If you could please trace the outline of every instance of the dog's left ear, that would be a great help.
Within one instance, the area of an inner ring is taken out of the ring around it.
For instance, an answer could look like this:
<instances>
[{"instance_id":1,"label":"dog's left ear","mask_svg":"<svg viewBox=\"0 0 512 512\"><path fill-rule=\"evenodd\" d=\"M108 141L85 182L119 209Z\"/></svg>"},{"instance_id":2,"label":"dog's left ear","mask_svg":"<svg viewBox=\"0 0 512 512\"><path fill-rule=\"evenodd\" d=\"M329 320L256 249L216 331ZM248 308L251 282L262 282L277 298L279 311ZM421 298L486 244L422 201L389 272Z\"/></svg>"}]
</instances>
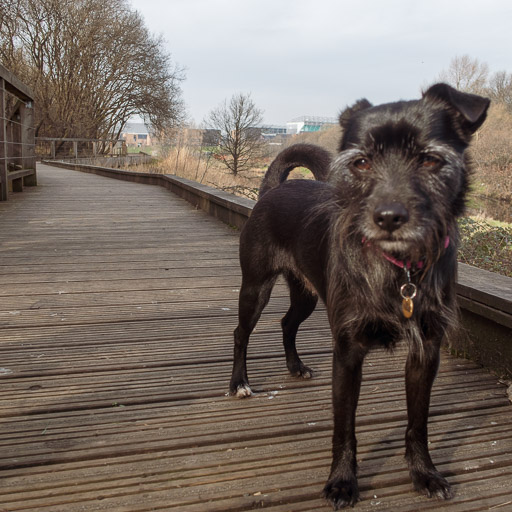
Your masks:
<instances>
[{"instance_id":1,"label":"dog's left ear","mask_svg":"<svg viewBox=\"0 0 512 512\"><path fill-rule=\"evenodd\" d=\"M454 88L444 83L439 83L430 87L423 95L423 97L442 101L449 105L459 113L462 117L461 122L461 126L468 134L472 134L482 125L486 118L487 110L491 101L487 98L473 94L461 92Z\"/></svg>"},{"instance_id":2,"label":"dog's left ear","mask_svg":"<svg viewBox=\"0 0 512 512\"><path fill-rule=\"evenodd\" d=\"M367 109L372 107L372 104L366 99L361 99L351 106L346 108L339 116L339 122L342 128L343 129L347 129L346 128L349 123L351 118L356 112Z\"/></svg>"}]
</instances>

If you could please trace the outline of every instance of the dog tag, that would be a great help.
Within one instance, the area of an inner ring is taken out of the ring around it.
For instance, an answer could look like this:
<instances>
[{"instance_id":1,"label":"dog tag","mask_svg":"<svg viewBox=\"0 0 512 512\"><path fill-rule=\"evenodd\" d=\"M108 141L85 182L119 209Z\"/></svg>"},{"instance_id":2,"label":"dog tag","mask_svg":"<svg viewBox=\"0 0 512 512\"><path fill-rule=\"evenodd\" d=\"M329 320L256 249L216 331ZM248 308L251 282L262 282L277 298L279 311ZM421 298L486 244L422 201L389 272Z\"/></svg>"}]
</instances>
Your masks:
<instances>
[{"instance_id":1,"label":"dog tag","mask_svg":"<svg viewBox=\"0 0 512 512\"><path fill-rule=\"evenodd\" d=\"M417 290L416 286L410 282L410 277L407 271L408 282L403 285L400 290L400 294L403 300L402 303L402 311L405 318L411 318L414 309L413 302L414 297L416 296Z\"/></svg>"},{"instance_id":2,"label":"dog tag","mask_svg":"<svg viewBox=\"0 0 512 512\"><path fill-rule=\"evenodd\" d=\"M413 302L412 298L408 297L404 297L402 303L402 311L405 318L411 318L411 317L413 313Z\"/></svg>"}]
</instances>

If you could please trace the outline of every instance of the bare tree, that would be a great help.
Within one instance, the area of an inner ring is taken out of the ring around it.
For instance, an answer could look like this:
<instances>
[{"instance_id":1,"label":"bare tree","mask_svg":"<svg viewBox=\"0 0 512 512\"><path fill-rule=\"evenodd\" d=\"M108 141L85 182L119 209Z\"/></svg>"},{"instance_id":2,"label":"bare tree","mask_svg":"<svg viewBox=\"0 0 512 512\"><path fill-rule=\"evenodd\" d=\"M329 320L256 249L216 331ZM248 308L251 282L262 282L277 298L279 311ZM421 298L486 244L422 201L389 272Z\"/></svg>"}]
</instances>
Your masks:
<instances>
[{"instance_id":1,"label":"bare tree","mask_svg":"<svg viewBox=\"0 0 512 512\"><path fill-rule=\"evenodd\" d=\"M60 137L117 138L129 118L137 114L151 123L156 131L164 130L180 121L184 111L180 87L183 74L164 49L162 40L154 37L148 32L140 15L131 9L126 0L2 0L0 7L0 57L4 65L32 87L36 96L36 135Z\"/></svg>"},{"instance_id":2,"label":"bare tree","mask_svg":"<svg viewBox=\"0 0 512 512\"><path fill-rule=\"evenodd\" d=\"M208 128L220 131L220 139L219 146L223 163L235 176L250 167L255 158L260 157L264 142L261 135L261 131L258 127L262 122L263 111L257 108L249 94L238 93L232 96L229 102L226 101L218 107L210 112L205 120L205 124Z\"/></svg>"},{"instance_id":3,"label":"bare tree","mask_svg":"<svg viewBox=\"0 0 512 512\"><path fill-rule=\"evenodd\" d=\"M508 73L505 71L500 71L493 74L489 80L489 95L494 102L505 104L510 113L512 110L512 74Z\"/></svg>"},{"instance_id":4,"label":"bare tree","mask_svg":"<svg viewBox=\"0 0 512 512\"><path fill-rule=\"evenodd\" d=\"M453 57L447 70L443 70L438 76L436 81L440 81L445 82L462 91L478 94L484 92L486 87L489 71L488 64L477 61L478 59L473 59L467 55Z\"/></svg>"}]
</instances>

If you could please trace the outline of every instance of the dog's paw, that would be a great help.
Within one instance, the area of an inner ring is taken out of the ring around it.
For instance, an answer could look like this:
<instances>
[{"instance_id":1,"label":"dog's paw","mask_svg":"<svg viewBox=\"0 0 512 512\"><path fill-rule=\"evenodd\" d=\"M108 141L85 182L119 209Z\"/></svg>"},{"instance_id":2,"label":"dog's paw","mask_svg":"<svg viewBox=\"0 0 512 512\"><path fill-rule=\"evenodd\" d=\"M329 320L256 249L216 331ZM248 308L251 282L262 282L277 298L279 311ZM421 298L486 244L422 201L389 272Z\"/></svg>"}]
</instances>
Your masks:
<instances>
[{"instance_id":1,"label":"dog's paw","mask_svg":"<svg viewBox=\"0 0 512 512\"><path fill-rule=\"evenodd\" d=\"M338 479L336 480L329 480L325 486L322 495L326 499L332 504L334 510L338 510L349 506L354 507L359 500L359 492L358 485L356 480L348 480Z\"/></svg>"},{"instance_id":2,"label":"dog's paw","mask_svg":"<svg viewBox=\"0 0 512 512\"><path fill-rule=\"evenodd\" d=\"M300 377L304 379L310 379L313 377L314 373L314 371L310 368L306 366L302 366L298 375L295 376Z\"/></svg>"},{"instance_id":3,"label":"dog's paw","mask_svg":"<svg viewBox=\"0 0 512 512\"><path fill-rule=\"evenodd\" d=\"M415 490L427 495L430 498L434 497L437 498L447 500L452 498L454 494L449 483L447 481L440 473L435 470L429 471L411 471L411 476Z\"/></svg>"},{"instance_id":4,"label":"dog's paw","mask_svg":"<svg viewBox=\"0 0 512 512\"><path fill-rule=\"evenodd\" d=\"M289 369L290 375L293 377L305 379L310 379L314 376L314 371L309 367L308 367L301 363L298 367L293 368Z\"/></svg>"},{"instance_id":5,"label":"dog's paw","mask_svg":"<svg viewBox=\"0 0 512 512\"><path fill-rule=\"evenodd\" d=\"M234 396L237 398L244 398L249 397L253 394L251 389L249 385L247 384L241 384L236 387L236 389L230 391L230 396Z\"/></svg>"}]
</instances>

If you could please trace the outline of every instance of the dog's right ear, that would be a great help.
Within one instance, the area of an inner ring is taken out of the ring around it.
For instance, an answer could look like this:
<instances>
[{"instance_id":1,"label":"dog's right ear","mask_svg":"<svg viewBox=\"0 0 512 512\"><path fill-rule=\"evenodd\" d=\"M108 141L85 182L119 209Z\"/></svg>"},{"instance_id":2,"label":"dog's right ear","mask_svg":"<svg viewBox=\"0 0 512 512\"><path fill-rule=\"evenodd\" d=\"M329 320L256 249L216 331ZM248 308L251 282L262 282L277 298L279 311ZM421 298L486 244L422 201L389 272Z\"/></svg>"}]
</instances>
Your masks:
<instances>
[{"instance_id":1,"label":"dog's right ear","mask_svg":"<svg viewBox=\"0 0 512 512\"><path fill-rule=\"evenodd\" d=\"M349 122L349 121L353 114L359 111L367 109L373 106L367 99L359 99L355 104L350 107L348 107L340 114L339 118L339 122L343 130L345 130Z\"/></svg>"},{"instance_id":2,"label":"dog's right ear","mask_svg":"<svg viewBox=\"0 0 512 512\"><path fill-rule=\"evenodd\" d=\"M486 118L488 108L490 104L490 99L478 95L462 92L444 83L439 83L430 87L423 95L423 97L442 101L456 110L462 117L461 121L462 128L466 130L471 134L473 133L482 125Z\"/></svg>"}]
</instances>

